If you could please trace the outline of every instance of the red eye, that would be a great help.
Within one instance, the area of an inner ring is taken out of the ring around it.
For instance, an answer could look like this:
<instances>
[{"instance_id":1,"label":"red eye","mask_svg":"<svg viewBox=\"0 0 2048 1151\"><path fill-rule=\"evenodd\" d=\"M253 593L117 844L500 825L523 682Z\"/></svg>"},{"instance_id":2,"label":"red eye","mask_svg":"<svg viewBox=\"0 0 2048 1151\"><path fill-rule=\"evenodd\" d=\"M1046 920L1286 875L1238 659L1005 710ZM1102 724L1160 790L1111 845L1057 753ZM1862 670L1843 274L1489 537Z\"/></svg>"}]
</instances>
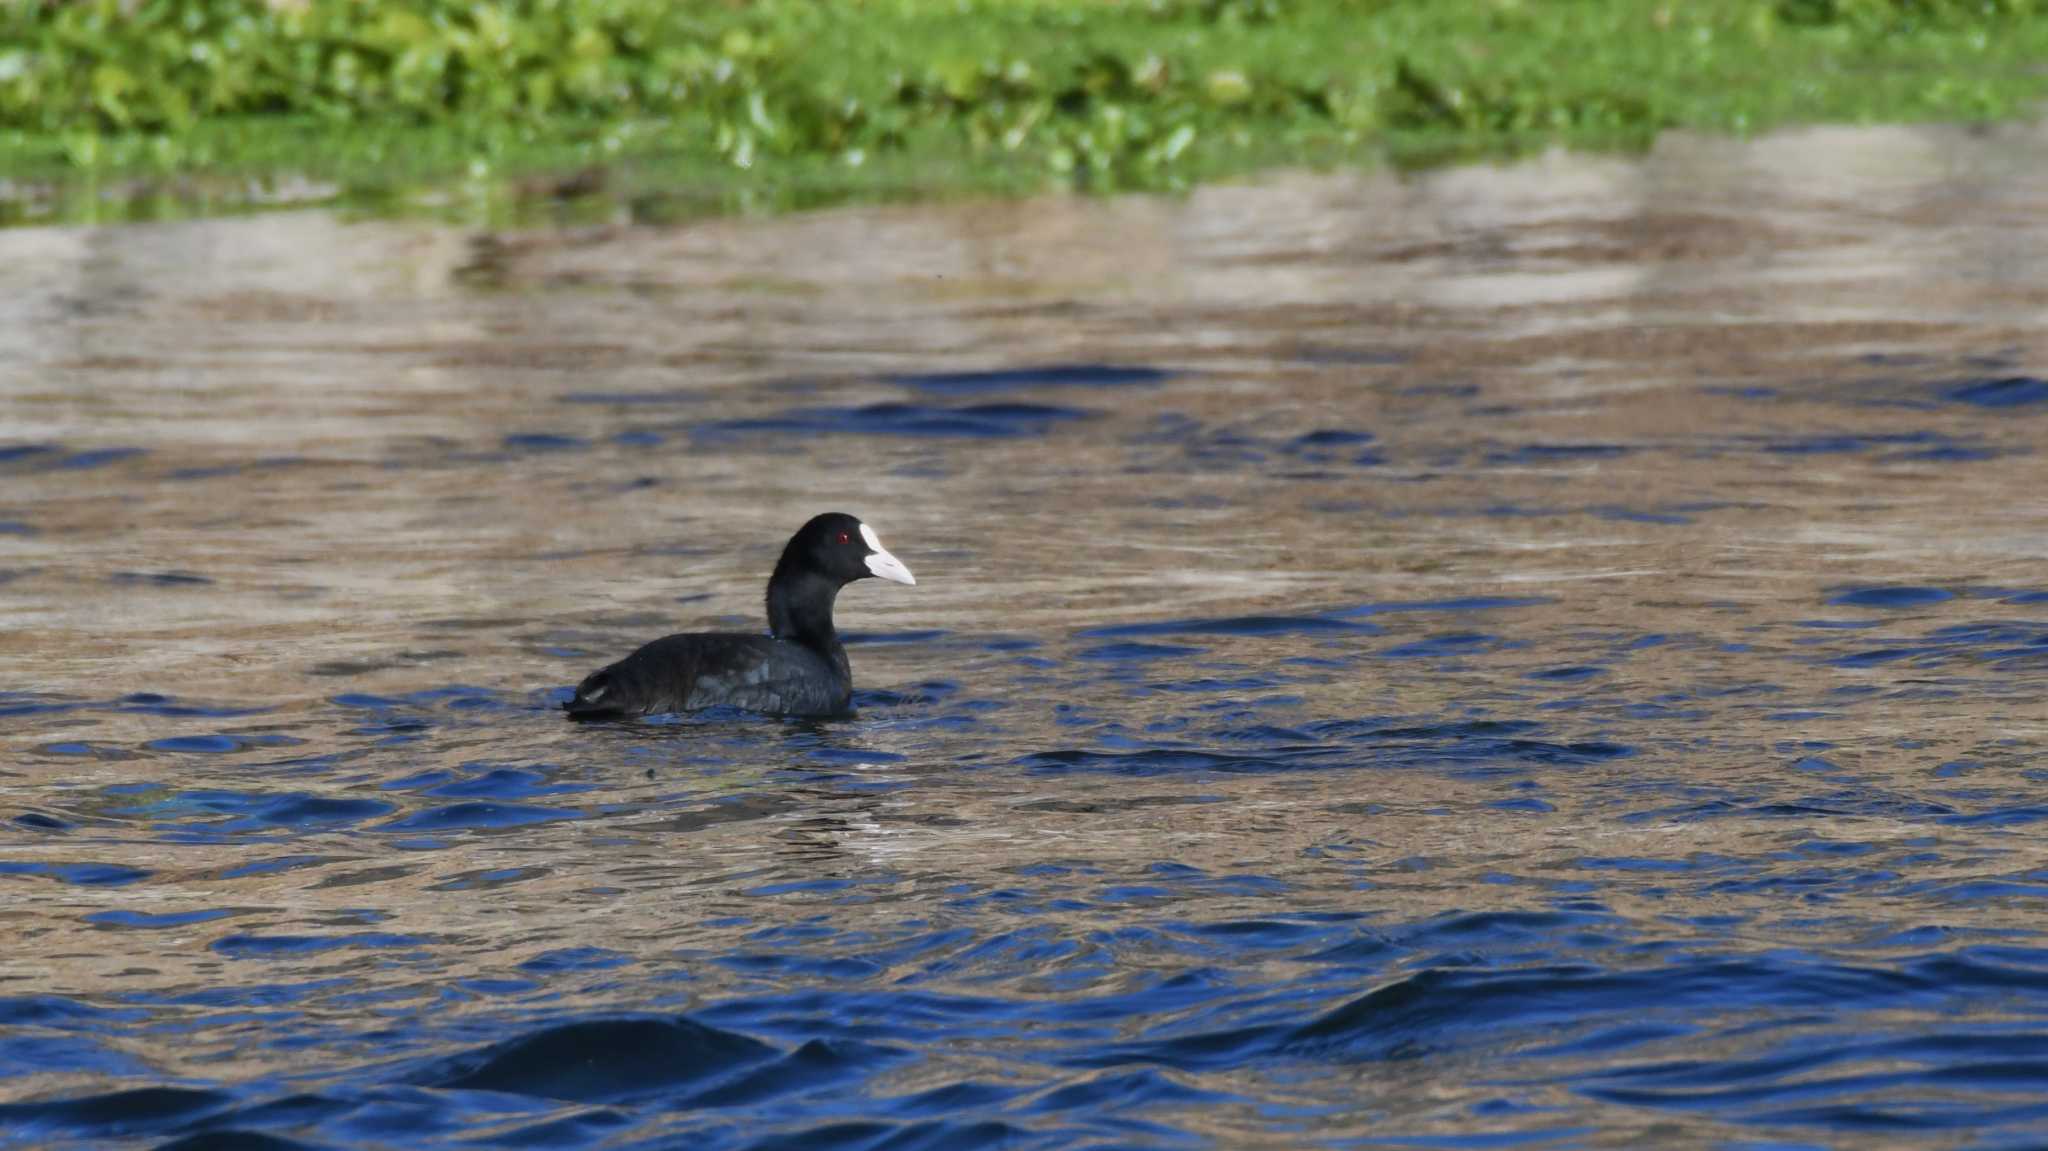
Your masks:
<instances>
[{"instance_id":1,"label":"red eye","mask_svg":"<svg viewBox=\"0 0 2048 1151\"><path fill-rule=\"evenodd\" d=\"M842 531L837 534L836 543L840 545L847 545L850 541L850 533Z\"/></svg>"}]
</instances>

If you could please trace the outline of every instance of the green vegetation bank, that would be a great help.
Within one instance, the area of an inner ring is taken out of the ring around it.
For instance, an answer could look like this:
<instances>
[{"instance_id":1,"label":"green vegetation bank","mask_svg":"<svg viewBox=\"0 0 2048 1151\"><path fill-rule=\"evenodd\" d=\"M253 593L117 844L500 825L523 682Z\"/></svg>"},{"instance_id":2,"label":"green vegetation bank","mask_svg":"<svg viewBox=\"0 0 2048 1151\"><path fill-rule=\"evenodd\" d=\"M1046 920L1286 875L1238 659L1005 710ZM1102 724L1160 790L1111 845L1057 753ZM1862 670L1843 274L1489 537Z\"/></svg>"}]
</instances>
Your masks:
<instances>
[{"instance_id":1,"label":"green vegetation bank","mask_svg":"<svg viewBox=\"0 0 2048 1151\"><path fill-rule=\"evenodd\" d=\"M2048 0L581 0L0 0L0 174L11 187L212 179L317 180L361 190L509 181L553 173L635 171L712 196L787 202L834 196L1023 189L1054 183L1097 188L1170 186L1274 163L1422 162L1550 145L1633 147L1672 127L1745 132L1794 121L1999 118L2027 112L2048 86Z\"/></svg>"}]
</instances>

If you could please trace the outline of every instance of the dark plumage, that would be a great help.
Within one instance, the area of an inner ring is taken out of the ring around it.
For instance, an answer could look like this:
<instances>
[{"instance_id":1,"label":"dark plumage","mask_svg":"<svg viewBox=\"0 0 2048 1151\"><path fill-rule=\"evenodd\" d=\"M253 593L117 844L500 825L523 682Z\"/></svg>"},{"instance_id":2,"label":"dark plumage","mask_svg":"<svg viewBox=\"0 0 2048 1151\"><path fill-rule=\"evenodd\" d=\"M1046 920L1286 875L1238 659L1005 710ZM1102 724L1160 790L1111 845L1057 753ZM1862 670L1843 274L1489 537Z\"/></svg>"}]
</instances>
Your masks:
<instances>
[{"instance_id":1,"label":"dark plumage","mask_svg":"<svg viewBox=\"0 0 2048 1151\"><path fill-rule=\"evenodd\" d=\"M817 716L841 714L849 709L852 691L849 663L833 624L832 611L837 592L848 583L873 576L914 585L911 571L882 547L873 530L851 515L828 513L811 518L788 542L768 583L766 603L770 634L690 633L671 635L648 643L629 656L585 678L563 707L574 719L684 711L723 706L779 715Z\"/></svg>"}]
</instances>

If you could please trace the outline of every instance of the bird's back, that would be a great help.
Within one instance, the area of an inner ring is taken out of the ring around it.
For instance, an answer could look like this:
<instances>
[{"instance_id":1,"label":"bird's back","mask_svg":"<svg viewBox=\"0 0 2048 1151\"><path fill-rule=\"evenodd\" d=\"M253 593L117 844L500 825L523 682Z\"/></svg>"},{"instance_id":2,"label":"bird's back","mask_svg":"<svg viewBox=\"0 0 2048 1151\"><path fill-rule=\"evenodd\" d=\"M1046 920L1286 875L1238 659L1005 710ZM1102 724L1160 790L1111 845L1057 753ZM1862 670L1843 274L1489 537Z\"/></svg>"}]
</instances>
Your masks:
<instances>
[{"instance_id":1,"label":"bird's back","mask_svg":"<svg viewBox=\"0 0 2048 1151\"><path fill-rule=\"evenodd\" d=\"M841 660L834 661L803 645L763 635L735 633L683 633L654 640L627 657L585 678L564 708L574 716L591 717L689 711L724 706L773 714L816 716L844 713L850 706L851 682Z\"/></svg>"}]
</instances>

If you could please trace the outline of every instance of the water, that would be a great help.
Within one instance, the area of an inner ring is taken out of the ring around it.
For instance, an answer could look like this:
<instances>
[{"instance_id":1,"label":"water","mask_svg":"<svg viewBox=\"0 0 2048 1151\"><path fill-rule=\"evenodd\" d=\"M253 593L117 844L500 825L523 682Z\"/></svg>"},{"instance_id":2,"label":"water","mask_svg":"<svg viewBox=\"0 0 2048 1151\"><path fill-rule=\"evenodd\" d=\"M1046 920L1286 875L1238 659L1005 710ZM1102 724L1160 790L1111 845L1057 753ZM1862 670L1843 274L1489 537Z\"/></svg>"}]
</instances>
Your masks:
<instances>
[{"instance_id":1,"label":"water","mask_svg":"<svg viewBox=\"0 0 2048 1151\"><path fill-rule=\"evenodd\" d=\"M496 234L300 211L202 223L0 233L1 884L11 945L0 959L0 1138L16 1146L917 1148L1695 1146L2031 1146L2048 1140L2048 799L2048 528L2041 134L1890 129L1799 133L1742 144L1673 138L1643 160L1565 158L1420 175L1285 176L1187 198L848 209L791 218ZM857 719L570 725L549 710L577 677L666 629L758 625L762 579L787 531L827 507L866 516L921 582L855 585L840 600L860 694Z\"/></svg>"}]
</instances>

